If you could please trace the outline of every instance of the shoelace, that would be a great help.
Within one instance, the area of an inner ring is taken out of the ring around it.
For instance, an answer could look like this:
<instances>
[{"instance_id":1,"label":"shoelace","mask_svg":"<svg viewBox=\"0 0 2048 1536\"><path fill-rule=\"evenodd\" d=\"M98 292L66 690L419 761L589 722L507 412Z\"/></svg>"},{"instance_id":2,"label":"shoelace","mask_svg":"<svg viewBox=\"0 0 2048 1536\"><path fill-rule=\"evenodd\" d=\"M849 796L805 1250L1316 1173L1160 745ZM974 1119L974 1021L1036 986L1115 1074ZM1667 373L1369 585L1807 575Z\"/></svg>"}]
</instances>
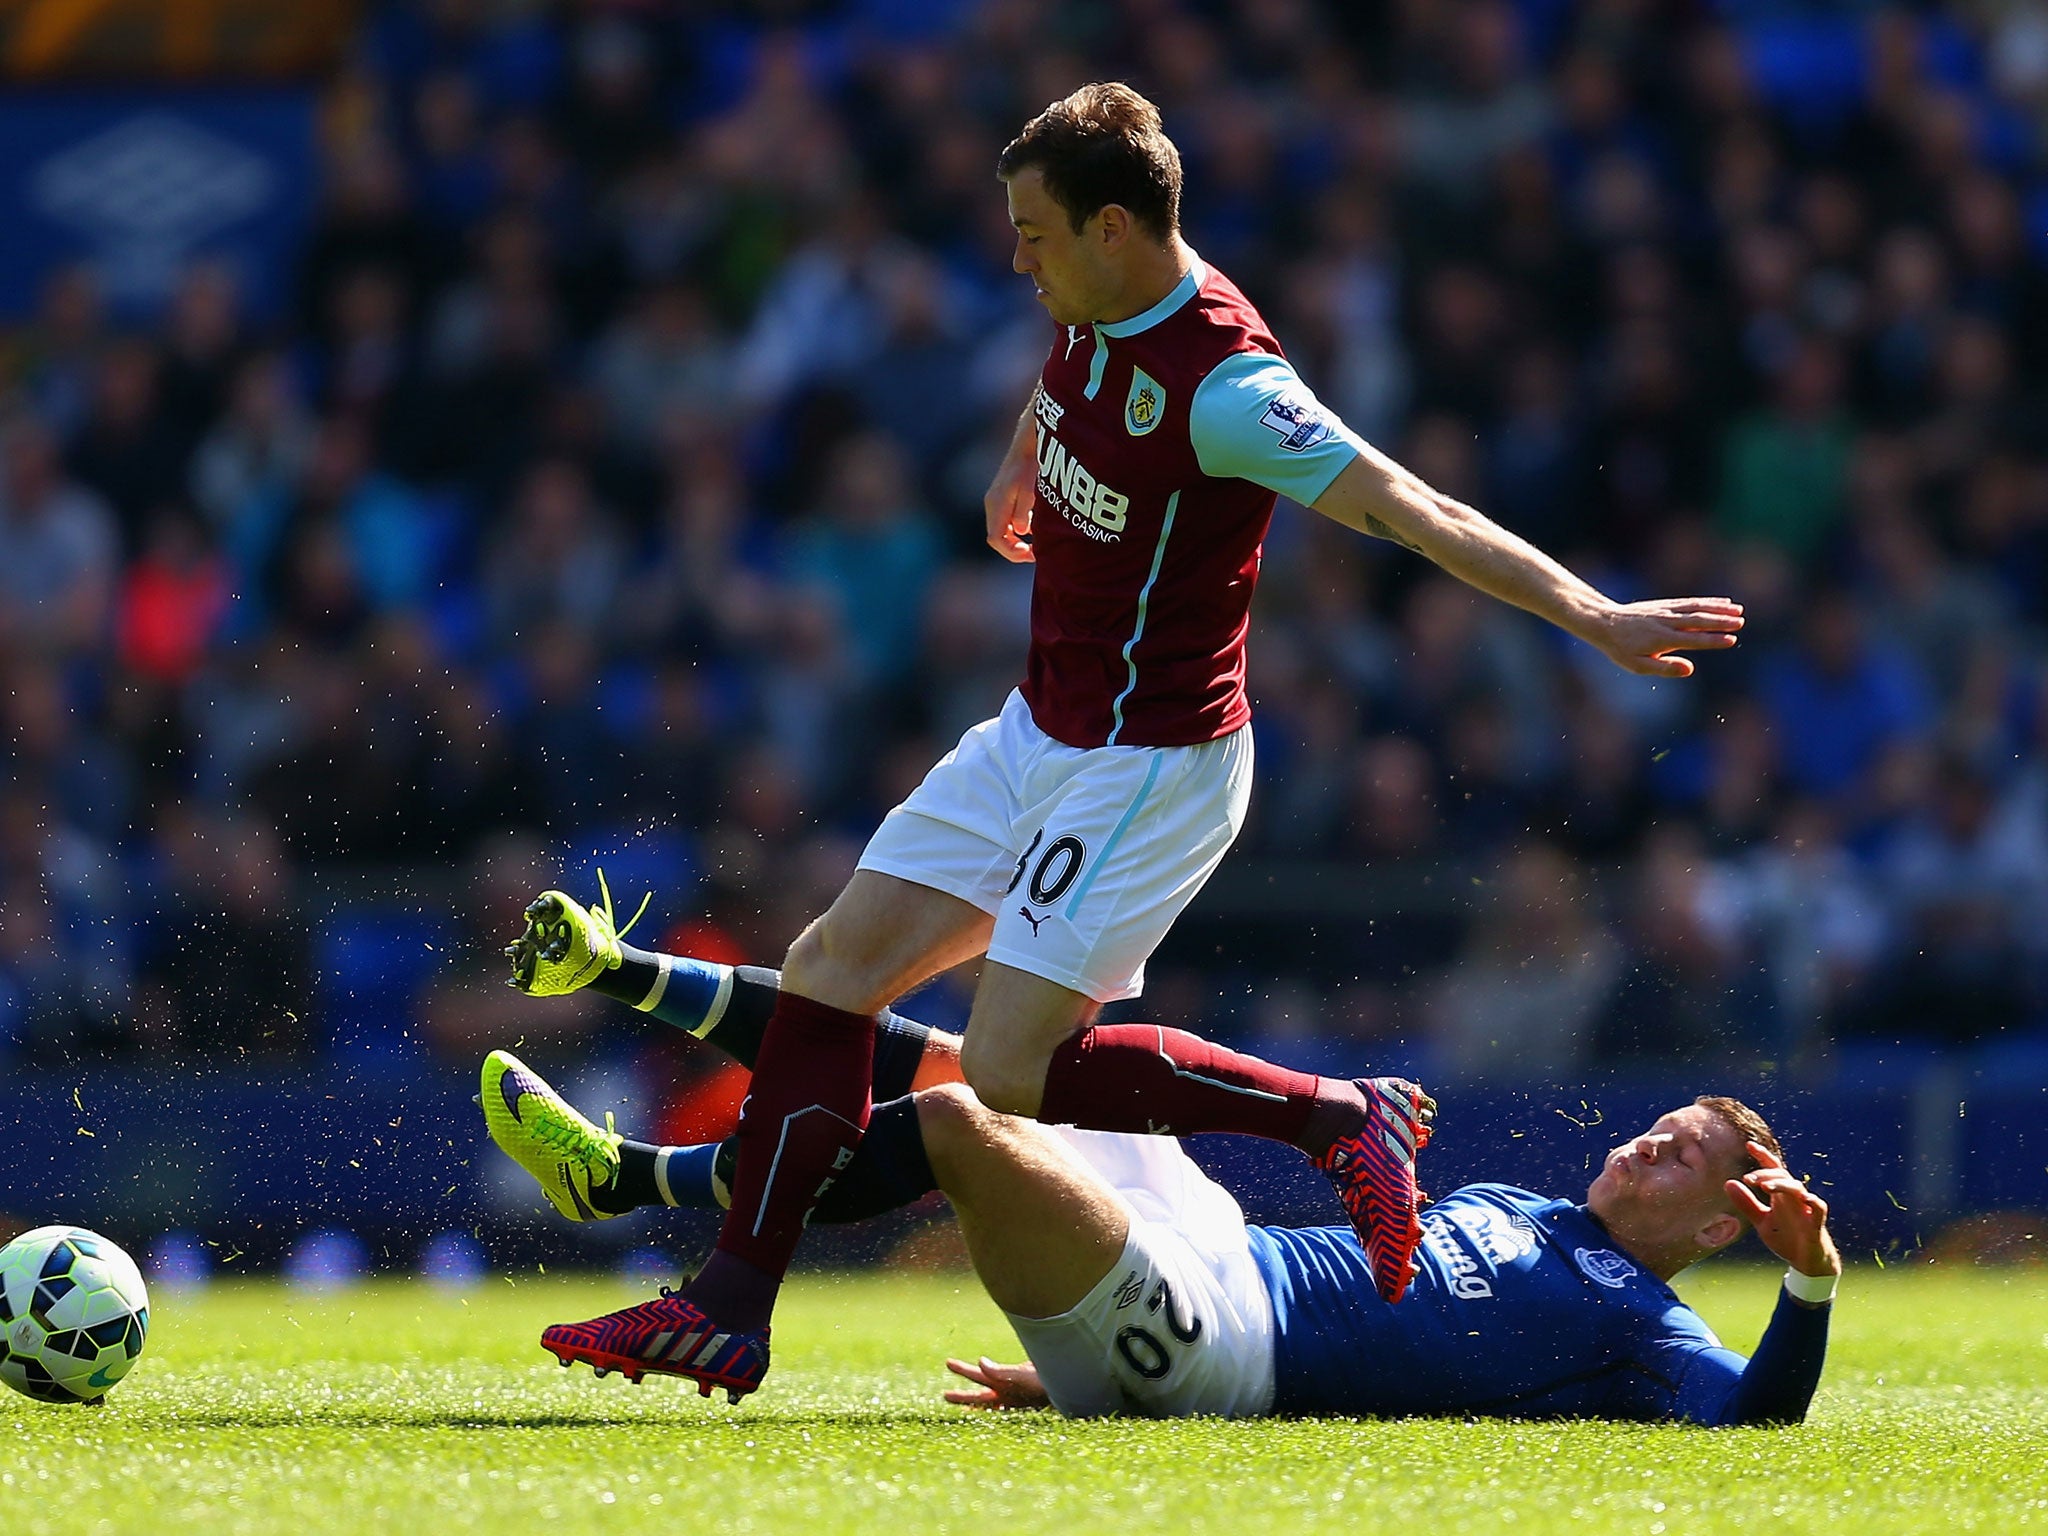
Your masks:
<instances>
[{"instance_id":1,"label":"shoelace","mask_svg":"<svg viewBox=\"0 0 2048 1536\"><path fill-rule=\"evenodd\" d=\"M605 928L613 940L623 939L632 929L644 914L651 902L652 890L647 891L634 915L623 928L616 927L613 901L604 872L601 866L596 870L602 901L601 912ZM593 917L598 915L597 910L593 910Z\"/></svg>"},{"instance_id":2,"label":"shoelace","mask_svg":"<svg viewBox=\"0 0 2048 1536\"><path fill-rule=\"evenodd\" d=\"M533 1136L560 1154L572 1157L584 1166L586 1173L594 1176L601 1170L609 1176L610 1171L596 1141L571 1118L552 1105L544 1105L544 1112L535 1117L530 1127ZM606 1134L616 1134L614 1111L606 1111Z\"/></svg>"}]
</instances>

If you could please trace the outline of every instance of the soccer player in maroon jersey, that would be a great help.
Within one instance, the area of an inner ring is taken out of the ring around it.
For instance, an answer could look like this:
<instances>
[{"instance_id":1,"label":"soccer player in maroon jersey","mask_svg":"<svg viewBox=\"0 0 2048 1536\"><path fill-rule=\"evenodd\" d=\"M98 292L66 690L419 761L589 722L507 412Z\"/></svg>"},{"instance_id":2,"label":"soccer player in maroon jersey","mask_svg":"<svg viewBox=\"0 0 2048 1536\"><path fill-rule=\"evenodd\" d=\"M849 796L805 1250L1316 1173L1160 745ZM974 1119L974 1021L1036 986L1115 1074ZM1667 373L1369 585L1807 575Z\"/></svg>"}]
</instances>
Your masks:
<instances>
[{"instance_id":1,"label":"soccer player in maroon jersey","mask_svg":"<svg viewBox=\"0 0 2048 1536\"><path fill-rule=\"evenodd\" d=\"M1094 1025L1100 1005L1141 991L1144 961L1229 848L1245 815L1252 769L1244 647L1263 538L1279 493L1358 531L1405 545L1476 588L1555 623L1633 673L1682 678L1694 667L1680 652L1733 646L1743 610L1725 597L1617 603L1521 539L1430 487L1348 431L1295 375L1256 309L1179 235L1180 160L1151 103L1123 84L1089 84L1035 117L998 161L1017 238L1014 260L1060 329L985 502L989 543L1008 560L1036 563L1027 678L996 719L977 725L876 832L847 888L790 949L741 1124L731 1206L714 1254L685 1290L597 1320L549 1329L543 1341L562 1358L661 1371L748 1393L767 1370L769 1313L810 1209L851 1157L867 1120L877 1011L942 970L985 955L961 1062L967 1080L990 1108L1088 1129L1149 1133L1241 1132L1296 1144L1331 1177L1388 1300L1401 1296L1419 1239L1413 1168L1434 1104L1399 1078L1331 1079L1289 1070L1159 1025ZM518 984L564 991L622 963L610 916L551 891L534 904Z\"/></svg>"}]
</instances>

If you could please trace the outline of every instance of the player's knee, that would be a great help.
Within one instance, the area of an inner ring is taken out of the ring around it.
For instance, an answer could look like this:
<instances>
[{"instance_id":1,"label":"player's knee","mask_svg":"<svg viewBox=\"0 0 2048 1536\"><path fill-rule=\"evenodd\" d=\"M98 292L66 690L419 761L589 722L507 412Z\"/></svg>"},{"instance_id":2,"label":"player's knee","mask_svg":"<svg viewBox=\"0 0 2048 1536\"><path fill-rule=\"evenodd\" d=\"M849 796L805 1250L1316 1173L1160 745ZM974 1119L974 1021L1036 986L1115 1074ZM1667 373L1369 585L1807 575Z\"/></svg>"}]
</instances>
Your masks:
<instances>
[{"instance_id":1,"label":"player's knee","mask_svg":"<svg viewBox=\"0 0 2048 1536\"><path fill-rule=\"evenodd\" d=\"M990 1110L1013 1115L1035 1115L1042 1095L1046 1063L1027 1059L1010 1041L981 1046L977 1035L971 1030L962 1042L961 1072L979 1102Z\"/></svg>"},{"instance_id":2,"label":"player's knee","mask_svg":"<svg viewBox=\"0 0 2048 1536\"><path fill-rule=\"evenodd\" d=\"M988 1107L966 1084L952 1083L921 1091L917 1096L919 1123L925 1149L942 1189L956 1198L970 1191L984 1172L1010 1161L1010 1153L1022 1137L1031 1134L1028 1123Z\"/></svg>"},{"instance_id":3,"label":"player's knee","mask_svg":"<svg viewBox=\"0 0 2048 1536\"><path fill-rule=\"evenodd\" d=\"M874 987L872 959L825 917L810 924L791 945L784 962L781 981L783 988L849 1011L867 1011L888 1000L872 1001Z\"/></svg>"},{"instance_id":4,"label":"player's knee","mask_svg":"<svg viewBox=\"0 0 2048 1536\"><path fill-rule=\"evenodd\" d=\"M965 1083L949 1083L920 1091L916 1097L919 1125L928 1155L946 1159L963 1147L983 1139L989 1111Z\"/></svg>"}]
</instances>

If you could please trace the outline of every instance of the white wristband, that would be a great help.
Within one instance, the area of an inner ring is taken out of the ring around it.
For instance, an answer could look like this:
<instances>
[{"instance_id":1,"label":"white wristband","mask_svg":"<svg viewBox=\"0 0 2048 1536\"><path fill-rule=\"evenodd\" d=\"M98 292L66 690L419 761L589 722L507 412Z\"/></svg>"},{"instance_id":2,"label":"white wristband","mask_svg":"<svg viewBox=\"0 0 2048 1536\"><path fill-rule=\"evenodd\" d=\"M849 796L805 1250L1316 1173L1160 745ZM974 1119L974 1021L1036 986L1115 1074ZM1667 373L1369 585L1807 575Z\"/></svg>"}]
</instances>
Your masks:
<instances>
[{"instance_id":1,"label":"white wristband","mask_svg":"<svg viewBox=\"0 0 2048 1536\"><path fill-rule=\"evenodd\" d=\"M1791 1296L1800 1301L1812 1304L1830 1302L1838 1289L1839 1275L1810 1276L1788 1267L1784 1280L1784 1288Z\"/></svg>"}]
</instances>

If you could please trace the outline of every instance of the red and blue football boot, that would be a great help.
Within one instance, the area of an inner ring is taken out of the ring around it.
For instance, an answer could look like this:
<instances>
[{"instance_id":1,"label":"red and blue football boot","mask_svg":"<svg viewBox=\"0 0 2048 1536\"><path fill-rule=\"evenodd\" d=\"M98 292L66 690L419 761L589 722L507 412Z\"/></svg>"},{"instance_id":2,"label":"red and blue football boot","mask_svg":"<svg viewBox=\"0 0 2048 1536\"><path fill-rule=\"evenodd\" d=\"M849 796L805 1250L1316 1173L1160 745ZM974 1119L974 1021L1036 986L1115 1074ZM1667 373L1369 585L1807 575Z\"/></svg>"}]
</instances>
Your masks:
<instances>
[{"instance_id":1,"label":"red and blue football boot","mask_svg":"<svg viewBox=\"0 0 2048 1536\"><path fill-rule=\"evenodd\" d=\"M680 1376L696 1381L703 1396L709 1397L715 1385L725 1387L732 1403L759 1387L769 1365L769 1328L744 1333L720 1329L700 1308L665 1286L658 1298L585 1322L552 1325L544 1330L540 1342L567 1368L577 1359L590 1364L599 1378L617 1369L636 1385L648 1373Z\"/></svg>"},{"instance_id":2,"label":"red and blue football boot","mask_svg":"<svg viewBox=\"0 0 2048 1536\"><path fill-rule=\"evenodd\" d=\"M1391 1305L1402 1299L1414 1270L1414 1255L1423 1235L1417 1216L1419 1201L1414 1172L1415 1155L1430 1142L1437 1105L1416 1083L1392 1076L1354 1080L1367 1102L1368 1120L1358 1132L1340 1138L1315 1162L1334 1187L1368 1257L1379 1295Z\"/></svg>"}]
</instances>

